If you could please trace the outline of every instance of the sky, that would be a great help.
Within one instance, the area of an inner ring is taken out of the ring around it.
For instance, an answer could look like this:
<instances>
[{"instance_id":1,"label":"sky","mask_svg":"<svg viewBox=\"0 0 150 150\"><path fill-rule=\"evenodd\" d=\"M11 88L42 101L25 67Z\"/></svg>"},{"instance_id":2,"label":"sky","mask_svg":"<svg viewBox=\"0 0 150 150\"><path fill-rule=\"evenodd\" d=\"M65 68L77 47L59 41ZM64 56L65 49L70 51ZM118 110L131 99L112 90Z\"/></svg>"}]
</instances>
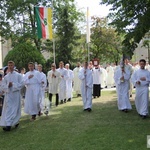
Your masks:
<instances>
[{"instance_id":1,"label":"sky","mask_svg":"<svg viewBox=\"0 0 150 150\"><path fill-rule=\"evenodd\" d=\"M100 0L76 0L77 4L78 9L79 8L83 8L82 9L86 14L87 7L89 7L89 10L90 16L94 16L105 17L108 15L110 6L102 5L98 4L100 3Z\"/></svg>"}]
</instances>

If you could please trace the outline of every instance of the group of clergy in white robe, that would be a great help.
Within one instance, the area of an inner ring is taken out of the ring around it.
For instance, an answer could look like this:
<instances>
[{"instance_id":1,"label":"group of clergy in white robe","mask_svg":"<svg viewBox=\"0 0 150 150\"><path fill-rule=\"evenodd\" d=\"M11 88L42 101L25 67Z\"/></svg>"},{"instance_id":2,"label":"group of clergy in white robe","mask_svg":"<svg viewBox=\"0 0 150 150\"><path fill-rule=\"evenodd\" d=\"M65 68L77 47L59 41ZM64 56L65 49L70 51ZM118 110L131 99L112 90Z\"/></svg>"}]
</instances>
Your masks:
<instances>
[{"instance_id":1,"label":"group of clergy in white robe","mask_svg":"<svg viewBox=\"0 0 150 150\"><path fill-rule=\"evenodd\" d=\"M128 112L128 110L132 109L132 107L129 99L130 95L129 90L130 84L130 80L136 89L135 98L135 103L136 109L139 115L144 119L148 116L149 112L148 108L149 94L149 93L150 73L146 67L146 61L143 59L142 58L139 62L139 66L137 68L137 64L134 66L134 70L135 71L131 72L132 71L129 65L122 63L118 68L115 73L114 77L116 85L117 94L118 100L118 109L124 111L124 112Z\"/></svg>"},{"instance_id":2,"label":"group of clergy in white robe","mask_svg":"<svg viewBox=\"0 0 150 150\"><path fill-rule=\"evenodd\" d=\"M31 120L35 120L36 119L36 115L40 115L40 113L43 108L43 103L44 95L46 84L46 77L42 71L42 65L38 65L38 70L40 71L36 71L34 68L34 63L30 62L28 65L29 71L24 75L21 74L14 70L15 65L13 61L9 61L8 64L8 72L4 77L2 81L2 84L1 89L4 93L5 96L4 101L2 113L0 122L0 126L3 126L3 130L6 131L10 131L11 127L14 126L17 128L19 124L19 120L21 116L21 98L22 100L21 94L21 90L25 85L26 89L24 107L24 112L32 116Z\"/></svg>"}]
</instances>

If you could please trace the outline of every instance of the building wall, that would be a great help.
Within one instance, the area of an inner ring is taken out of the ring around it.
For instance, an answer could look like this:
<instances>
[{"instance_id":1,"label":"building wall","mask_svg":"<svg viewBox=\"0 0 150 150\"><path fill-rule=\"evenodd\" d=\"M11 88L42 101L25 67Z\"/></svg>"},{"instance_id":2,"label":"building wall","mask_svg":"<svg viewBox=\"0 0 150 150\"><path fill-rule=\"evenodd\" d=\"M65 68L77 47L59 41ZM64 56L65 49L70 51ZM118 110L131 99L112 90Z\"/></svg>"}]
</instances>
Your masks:
<instances>
[{"instance_id":1,"label":"building wall","mask_svg":"<svg viewBox=\"0 0 150 150\"><path fill-rule=\"evenodd\" d=\"M146 59L144 60L148 61L148 49L142 46L143 44L143 40L137 45L139 46L135 49L134 54L136 62L137 62L141 59Z\"/></svg>"},{"instance_id":2,"label":"building wall","mask_svg":"<svg viewBox=\"0 0 150 150\"><path fill-rule=\"evenodd\" d=\"M3 62L6 56L11 49L11 40L5 40L5 42L3 42L1 41L2 39L0 36L0 68L4 67L3 66Z\"/></svg>"}]
</instances>

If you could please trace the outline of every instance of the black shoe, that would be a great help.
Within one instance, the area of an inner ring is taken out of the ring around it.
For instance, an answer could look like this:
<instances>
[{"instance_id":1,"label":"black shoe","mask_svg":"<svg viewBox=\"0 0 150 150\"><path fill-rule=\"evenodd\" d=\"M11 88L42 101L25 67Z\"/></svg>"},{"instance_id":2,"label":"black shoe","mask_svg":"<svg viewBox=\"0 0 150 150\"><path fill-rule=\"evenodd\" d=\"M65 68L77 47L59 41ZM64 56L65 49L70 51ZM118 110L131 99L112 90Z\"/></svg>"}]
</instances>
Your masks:
<instances>
[{"instance_id":1,"label":"black shoe","mask_svg":"<svg viewBox=\"0 0 150 150\"><path fill-rule=\"evenodd\" d=\"M11 126L7 126L2 129L5 131L10 131L11 130Z\"/></svg>"},{"instance_id":2,"label":"black shoe","mask_svg":"<svg viewBox=\"0 0 150 150\"><path fill-rule=\"evenodd\" d=\"M89 113L90 112L93 110L90 108L87 109Z\"/></svg>"},{"instance_id":3,"label":"black shoe","mask_svg":"<svg viewBox=\"0 0 150 150\"><path fill-rule=\"evenodd\" d=\"M63 100L62 101L61 99L60 104L63 104Z\"/></svg>"},{"instance_id":4,"label":"black shoe","mask_svg":"<svg viewBox=\"0 0 150 150\"><path fill-rule=\"evenodd\" d=\"M129 111L126 109L124 109L124 112L127 113Z\"/></svg>"},{"instance_id":5,"label":"black shoe","mask_svg":"<svg viewBox=\"0 0 150 150\"><path fill-rule=\"evenodd\" d=\"M88 109L89 108L85 109L82 111L87 111Z\"/></svg>"},{"instance_id":6,"label":"black shoe","mask_svg":"<svg viewBox=\"0 0 150 150\"><path fill-rule=\"evenodd\" d=\"M66 101L69 102L71 101L71 98L70 98Z\"/></svg>"},{"instance_id":7,"label":"black shoe","mask_svg":"<svg viewBox=\"0 0 150 150\"><path fill-rule=\"evenodd\" d=\"M96 97L97 96L92 97L95 99Z\"/></svg>"},{"instance_id":8,"label":"black shoe","mask_svg":"<svg viewBox=\"0 0 150 150\"><path fill-rule=\"evenodd\" d=\"M49 112L47 111L46 111L43 113L47 116Z\"/></svg>"},{"instance_id":9,"label":"black shoe","mask_svg":"<svg viewBox=\"0 0 150 150\"><path fill-rule=\"evenodd\" d=\"M81 94L77 94L77 97L81 97Z\"/></svg>"},{"instance_id":10,"label":"black shoe","mask_svg":"<svg viewBox=\"0 0 150 150\"><path fill-rule=\"evenodd\" d=\"M19 123L15 125L15 128L18 128L19 124Z\"/></svg>"},{"instance_id":11,"label":"black shoe","mask_svg":"<svg viewBox=\"0 0 150 150\"><path fill-rule=\"evenodd\" d=\"M146 119L148 117L145 115L140 116L143 118L141 119Z\"/></svg>"},{"instance_id":12,"label":"black shoe","mask_svg":"<svg viewBox=\"0 0 150 150\"><path fill-rule=\"evenodd\" d=\"M42 111L39 111L38 116L40 116L44 114L40 112Z\"/></svg>"},{"instance_id":13,"label":"black shoe","mask_svg":"<svg viewBox=\"0 0 150 150\"><path fill-rule=\"evenodd\" d=\"M129 96L132 97L132 94Z\"/></svg>"}]
</instances>

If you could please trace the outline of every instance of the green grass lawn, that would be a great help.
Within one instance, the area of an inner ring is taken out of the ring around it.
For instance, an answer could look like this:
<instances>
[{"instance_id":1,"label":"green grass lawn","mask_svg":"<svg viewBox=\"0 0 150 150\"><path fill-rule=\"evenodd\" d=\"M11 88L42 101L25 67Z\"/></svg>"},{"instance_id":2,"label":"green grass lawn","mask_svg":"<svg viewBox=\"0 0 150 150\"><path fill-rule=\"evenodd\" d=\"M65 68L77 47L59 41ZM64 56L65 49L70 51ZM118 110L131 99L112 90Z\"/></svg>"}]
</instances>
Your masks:
<instances>
[{"instance_id":1,"label":"green grass lawn","mask_svg":"<svg viewBox=\"0 0 150 150\"><path fill-rule=\"evenodd\" d=\"M90 112L83 112L82 103L81 98L73 98L72 102L67 102L66 104L60 105L57 107L52 107L49 116L44 116L38 117L36 121L30 123L30 116L25 115L21 118L20 125L18 129L14 129L9 132L5 132L0 129L0 150L142 150L146 149L147 135L150 135L150 119L148 118L144 120L139 117L135 109L133 98L131 98L133 110L127 113L122 112L117 110L116 95L116 91L102 91L102 96L99 98L93 100L93 111L89 113Z\"/></svg>"}]
</instances>

